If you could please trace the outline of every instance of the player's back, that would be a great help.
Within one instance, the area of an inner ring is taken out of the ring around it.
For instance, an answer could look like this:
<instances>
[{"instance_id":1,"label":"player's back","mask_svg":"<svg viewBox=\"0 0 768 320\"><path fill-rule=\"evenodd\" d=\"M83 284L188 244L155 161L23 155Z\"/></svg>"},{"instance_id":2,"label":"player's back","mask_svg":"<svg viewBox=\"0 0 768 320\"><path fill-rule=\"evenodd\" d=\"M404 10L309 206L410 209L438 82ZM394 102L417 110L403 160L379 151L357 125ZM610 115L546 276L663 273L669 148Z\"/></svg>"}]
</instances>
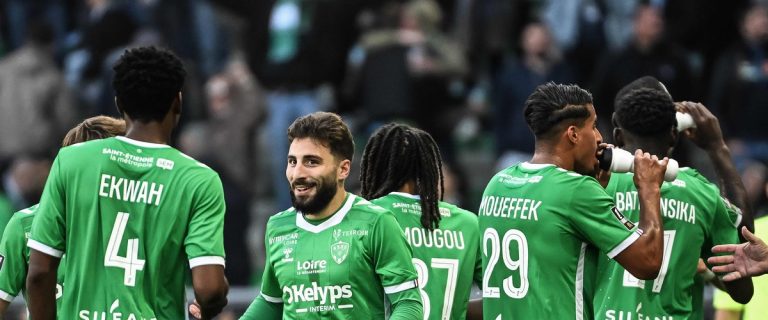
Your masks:
<instances>
[{"instance_id":1,"label":"player's back","mask_svg":"<svg viewBox=\"0 0 768 320\"><path fill-rule=\"evenodd\" d=\"M87 142L62 149L57 157L39 211L63 211L57 215L38 215L33 228L33 239L53 248L63 245L67 256L65 300L59 316L63 318L99 319L121 312L122 318L153 319L183 319L186 314L184 285L188 267L206 264L224 264L221 234L224 207L220 180L214 171L169 146L141 142L122 137ZM65 225L62 236L44 229L58 230L59 224ZM55 199L67 199L61 203Z\"/></svg>"},{"instance_id":2,"label":"player's back","mask_svg":"<svg viewBox=\"0 0 768 320\"><path fill-rule=\"evenodd\" d=\"M404 233L407 240L413 251L413 264L419 276L419 284L426 319L464 319L466 315L467 302L469 298L473 280L479 283L481 271L478 222L475 215L454 205L439 201L439 210L441 217L438 228L430 232L421 225L421 208L419 196L406 193L393 192L372 202L393 212Z\"/></svg>"},{"instance_id":3,"label":"player's back","mask_svg":"<svg viewBox=\"0 0 768 320\"><path fill-rule=\"evenodd\" d=\"M639 237L633 226L612 215L613 202L596 180L552 165L532 164L526 162L508 168L496 174L490 181L484 192L479 211L479 224L482 234L483 268L483 312L486 319L562 319L575 319L590 318L591 277L584 275L594 267L595 246L612 258Z\"/></svg>"},{"instance_id":4,"label":"player's back","mask_svg":"<svg viewBox=\"0 0 768 320\"><path fill-rule=\"evenodd\" d=\"M692 168L681 168L676 180L663 183L661 187L661 213L664 225L664 252L661 269L656 279L645 281L636 279L616 262L602 257L598 259L598 283L595 300L595 314L602 319L636 317L641 313L644 317L684 319L690 318L696 310L694 295L701 295L701 287L695 284L698 260L701 256L705 259L711 255L710 247L718 244L738 243L737 226L740 222L740 212L721 198L718 189ZM637 221L639 217L639 208L637 190L633 183L633 174L613 174L607 189L608 193L615 197L616 205L631 221Z\"/></svg>"}]
</instances>

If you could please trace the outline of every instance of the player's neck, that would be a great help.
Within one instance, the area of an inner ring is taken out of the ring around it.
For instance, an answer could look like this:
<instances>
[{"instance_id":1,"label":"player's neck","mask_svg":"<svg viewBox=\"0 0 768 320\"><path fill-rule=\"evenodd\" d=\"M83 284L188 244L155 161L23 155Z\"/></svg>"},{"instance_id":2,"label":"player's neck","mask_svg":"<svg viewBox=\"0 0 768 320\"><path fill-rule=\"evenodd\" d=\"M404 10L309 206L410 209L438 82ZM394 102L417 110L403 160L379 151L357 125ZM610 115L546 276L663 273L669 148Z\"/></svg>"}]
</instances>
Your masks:
<instances>
[{"instance_id":1,"label":"player's neck","mask_svg":"<svg viewBox=\"0 0 768 320\"><path fill-rule=\"evenodd\" d=\"M625 139L628 140L623 147L622 145L622 149L629 151L633 153L636 149L641 149L645 152L658 156L660 158L668 156L670 152L670 148L668 143L660 143L655 141L643 139Z\"/></svg>"},{"instance_id":2,"label":"player's neck","mask_svg":"<svg viewBox=\"0 0 768 320\"><path fill-rule=\"evenodd\" d=\"M166 129L160 122L132 122L128 126L125 136L128 138L139 141L160 144L169 144L171 135L171 130Z\"/></svg>"},{"instance_id":3,"label":"player's neck","mask_svg":"<svg viewBox=\"0 0 768 320\"><path fill-rule=\"evenodd\" d=\"M306 213L305 217L310 220L321 220L329 217L339 210L343 205L345 201L347 193L342 184L337 190L336 194L334 196L325 208L320 211L316 213Z\"/></svg>"},{"instance_id":4,"label":"player's neck","mask_svg":"<svg viewBox=\"0 0 768 320\"><path fill-rule=\"evenodd\" d=\"M415 182L411 180L409 180L400 187L397 191L398 192L412 194L417 194L416 185L415 187Z\"/></svg>"},{"instance_id":5,"label":"player's neck","mask_svg":"<svg viewBox=\"0 0 768 320\"><path fill-rule=\"evenodd\" d=\"M529 162L533 164L552 164L558 167L568 170L573 170L574 166L574 157L569 153L559 149L557 146L545 146L537 144L533 156Z\"/></svg>"}]
</instances>

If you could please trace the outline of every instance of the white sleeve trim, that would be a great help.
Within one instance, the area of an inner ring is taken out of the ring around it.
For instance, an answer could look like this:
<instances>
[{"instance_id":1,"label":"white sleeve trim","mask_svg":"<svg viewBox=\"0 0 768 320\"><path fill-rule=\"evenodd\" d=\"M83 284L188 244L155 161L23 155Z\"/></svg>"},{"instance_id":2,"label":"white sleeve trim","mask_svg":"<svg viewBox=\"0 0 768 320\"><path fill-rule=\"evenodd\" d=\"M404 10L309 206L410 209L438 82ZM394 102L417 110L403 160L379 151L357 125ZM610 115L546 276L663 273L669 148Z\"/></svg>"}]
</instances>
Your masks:
<instances>
[{"instance_id":1,"label":"white sleeve trim","mask_svg":"<svg viewBox=\"0 0 768 320\"><path fill-rule=\"evenodd\" d=\"M38 251L57 258L61 258L63 255L63 251L53 248L45 244L39 242L32 239L29 239L27 245L30 248L34 249Z\"/></svg>"},{"instance_id":2,"label":"white sleeve trim","mask_svg":"<svg viewBox=\"0 0 768 320\"><path fill-rule=\"evenodd\" d=\"M189 258L190 269L193 268L204 265L218 265L225 266L225 258L218 256L202 256L190 259Z\"/></svg>"},{"instance_id":3,"label":"white sleeve trim","mask_svg":"<svg viewBox=\"0 0 768 320\"><path fill-rule=\"evenodd\" d=\"M641 229L637 229L624 240L612 250L609 252L607 254L610 259L612 259L627 248L632 244L639 238L642 233L643 232L639 230Z\"/></svg>"},{"instance_id":4,"label":"white sleeve trim","mask_svg":"<svg viewBox=\"0 0 768 320\"><path fill-rule=\"evenodd\" d=\"M742 221L743 217L741 212L738 212L737 214L737 218L734 224L734 228L735 226L738 230L738 228Z\"/></svg>"},{"instance_id":5,"label":"white sleeve trim","mask_svg":"<svg viewBox=\"0 0 768 320\"><path fill-rule=\"evenodd\" d=\"M15 296L8 293L4 291L0 290L0 299L4 300L10 303L11 302L14 300Z\"/></svg>"},{"instance_id":6,"label":"white sleeve trim","mask_svg":"<svg viewBox=\"0 0 768 320\"><path fill-rule=\"evenodd\" d=\"M267 295L262 292L261 294L260 294L262 298L268 302L273 303L283 303L283 299L280 297L274 297Z\"/></svg>"},{"instance_id":7,"label":"white sleeve trim","mask_svg":"<svg viewBox=\"0 0 768 320\"><path fill-rule=\"evenodd\" d=\"M388 294L392 294L396 293L417 287L417 280L412 280L396 285L388 286L383 288L385 293Z\"/></svg>"}]
</instances>

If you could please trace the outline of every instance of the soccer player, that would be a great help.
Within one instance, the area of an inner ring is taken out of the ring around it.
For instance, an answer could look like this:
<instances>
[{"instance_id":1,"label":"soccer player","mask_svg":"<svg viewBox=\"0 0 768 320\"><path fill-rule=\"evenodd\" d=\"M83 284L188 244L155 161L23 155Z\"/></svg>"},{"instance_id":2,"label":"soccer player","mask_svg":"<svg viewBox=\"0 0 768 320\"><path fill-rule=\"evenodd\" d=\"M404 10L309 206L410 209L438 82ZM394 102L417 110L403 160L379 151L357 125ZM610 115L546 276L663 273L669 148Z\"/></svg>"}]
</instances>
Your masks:
<instances>
[{"instance_id":1,"label":"soccer player","mask_svg":"<svg viewBox=\"0 0 768 320\"><path fill-rule=\"evenodd\" d=\"M26 296L25 284L29 260L29 249L27 245L28 236L38 205L21 210L12 216L0 241L0 254L3 258L0 262L0 320L5 313L8 306L18 294L22 290ZM66 147L77 143L125 134L125 124L123 120L105 116L96 116L85 120L70 130L63 139L62 147ZM59 272L56 286L57 300L60 296L63 274Z\"/></svg>"},{"instance_id":2,"label":"soccer player","mask_svg":"<svg viewBox=\"0 0 768 320\"><path fill-rule=\"evenodd\" d=\"M418 282L424 310L424 319L465 319L473 279L479 285L482 272L477 216L452 204L441 202L443 192L442 163L438 146L427 132L401 124L392 123L379 128L370 138L365 147L361 167L362 197L393 212L413 251L413 263L418 275Z\"/></svg>"},{"instance_id":3,"label":"soccer player","mask_svg":"<svg viewBox=\"0 0 768 320\"><path fill-rule=\"evenodd\" d=\"M265 241L267 254L260 295L251 305L241 319L385 319L385 296L391 304L391 319L422 319L423 312L417 282L417 275L411 262L411 250L395 218L391 212L345 190L344 183L349 174L354 147L351 133L338 115L325 112L318 112L296 119L288 129L289 150L286 171L293 207L270 217L266 228Z\"/></svg>"},{"instance_id":4,"label":"soccer player","mask_svg":"<svg viewBox=\"0 0 768 320\"><path fill-rule=\"evenodd\" d=\"M483 270L483 314L485 319L590 319L592 314L590 298L594 287L592 271L597 250L617 261L637 277L643 279L655 279L661 265L663 244L659 191L667 161L637 150L634 161L635 176L641 212L639 225L630 222L616 208L612 199L593 176L598 173L596 157L602 138L596 127L596 116L590 94L577 86L549 83L537 87L525 103L524 116L535 137L535 152L531 160L502 170L491 179L484 192L479 211L479 225L482 232Z\"/></svg>"},{"instance_id":5,"label":"soccer player","mask_svg":"<svg viewBox=\"0 0 768 320\"><path fill-rule=\"evenodd\" d=\"M114 68L115 102L127 125L127 135L93 141L62 148L55 160L34 220L28 245L31 249L27 284L31 317L35 319L97 319L119 317L123 319L182 319L186 317L185 288L186 268L191 268L192 285L204 319L213 318L226 304L227 283L224 274L223 221L225 210L221 181L214 171L167 145L181 113L181 89L186 75L181 61L168 51L151 46L125 50ZM67 261L63 268L66 276L61 306L57 313L54 300L56 273L60 257L66 253Z\"/></svg>"},{"instance_id":6,"label":"soccer player","mask_svg":"<svg viewBox=\"0 0 768 320\"><path fill-rule=\"evenodd\" d=\"M675 181L663 183L661 187L661 209L664 228L664 256L659 274L653 281L640 280L628 273L621 265L604 257L598 257L597 286L594 304L596 317L608 319L623 319L644 317L664 319L687 319L701 315L693 301L693 296L702 294L701 288L695 284L699 257L709 257L711 245L738 243L737 227L741 220L740 210L722 197L717 187L692 168L681 168ZM665 90L647 86L641 86L618 96L613 121L615 128L613 134L616 145L629 151L640 149L662 156L670 155L678 139L675 114L676 108L671 96ZM725 185L740 184L740 179L729 156L718 156L721 148L726 148L716 118L700 104L685 102L681 107L694 118L696 126L685 133L696 144L707 151L716 168L725 168L735 174L719 174ZM612 173L606 190L615 200L618 209L632 222L638 219L637 191L631 173ZM742 303L749 302L753 289L749 278L741 281L725 284L725 288L733 298Z\"/></svg>"}]
</instances>

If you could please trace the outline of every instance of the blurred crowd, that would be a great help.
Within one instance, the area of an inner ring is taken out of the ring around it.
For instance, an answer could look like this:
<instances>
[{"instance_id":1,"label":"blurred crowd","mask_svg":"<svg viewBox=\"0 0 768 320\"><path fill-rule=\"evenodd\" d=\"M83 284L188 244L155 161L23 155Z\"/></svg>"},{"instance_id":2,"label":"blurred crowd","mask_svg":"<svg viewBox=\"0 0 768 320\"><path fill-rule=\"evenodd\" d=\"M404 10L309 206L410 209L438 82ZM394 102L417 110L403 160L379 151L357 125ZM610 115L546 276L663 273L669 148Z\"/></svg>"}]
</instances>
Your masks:
<instances>
[{"instance_id":1,"label":"blurred crowd","mask_svg":"<svg viewBox=\"0 0 768 320\"><path fill-rule=\"evenodd\" d=\"M476 208L480 189L498 168L529 159L535 142L522 117L523 102L536 86L549 81L577 84L592 91L603 137L610 137L613 100L618 89L640 76L651 75L662 81L676 99L704 102L719 118L758 214L768 212L768 129L768 1L622 0L185 0L1 0L0 11L0 224L4 225L11 213L37 202L62 135L79 120L98 114L117 115L111 85L112 65L125 48L138 45L167 46L185 60L189 75L185 87L183 120L175 138L177 148L218 170L224 184L228 210L225 228L229 281L237 286L254 283L262 266L262 232L267 216L291 206L285 176L286 128L296 117L320 110L338 111L353 127L359 154L369 134L388 121L405 121L433 134L446 160L446 198L468 209ZM683 164L707 169L693 149L682 145L674 156Z\"/></svg>"}]
</instances>

